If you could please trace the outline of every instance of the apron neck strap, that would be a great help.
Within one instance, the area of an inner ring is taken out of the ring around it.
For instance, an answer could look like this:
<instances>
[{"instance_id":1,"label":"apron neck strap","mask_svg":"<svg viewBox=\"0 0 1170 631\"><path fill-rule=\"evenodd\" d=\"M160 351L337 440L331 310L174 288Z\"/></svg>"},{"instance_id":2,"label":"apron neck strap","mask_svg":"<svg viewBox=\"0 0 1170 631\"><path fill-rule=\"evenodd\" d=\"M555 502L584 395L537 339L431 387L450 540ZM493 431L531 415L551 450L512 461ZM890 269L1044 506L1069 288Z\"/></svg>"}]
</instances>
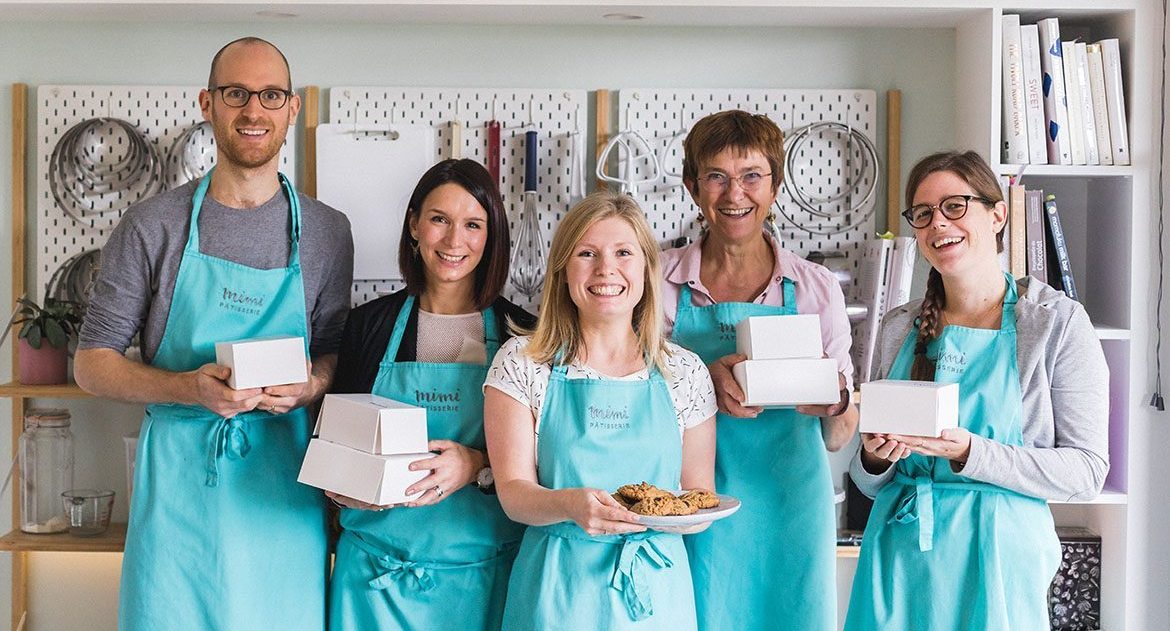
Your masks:
<instances>
[{"instance_id":1,"label":"apron neck strap","mask_svg":"<svg viewBox=\"0 0 1170 631\"><path fill-rule=\"evenodd\" d=\"M391 362L397 357L401 342L404 336L406 327L415 306L416 300L415 296L408 294L396 317L390 340L388 344L385 356ZM499 349L501 343L493 307L489 307L481 312L483 318L486 352L486 356L489 364Z\"/></svg>"},{"instance_id":2,"label":"apron neck strap","mask_svg":"<svg viewBox=\"0 0 1170 631\"><path fill-rule=\"evenodd\" d=\"M287 177L282 173L277 172L280 187L284 192L289 202L291 218L290 239L290 264L299 259L299 239L301 232L301 209L298 196ZM206 197L215 168L213 167L200 181L193 196L191 218L186 248L198 250L199 241L199 225L198 221L203 203Z\"/></svg>"},{"instance_id":3,"label":"apron neck strap","mask_svg":"<svg viewBox=\"0 0 1170 631\"><path fill-rule=\"evenodd\" d=\"M795 281L785 275L782 279L782 286L783 306L795 310L796 308L796 300Z\"/></svg>"},{"instance_id":4,"label":"apron neck strap","mask_svg":"<svg viewBox=\"0 0 1170 631\"><path fill-rule=\"evenodd\" d=\"M1001 317L1000 330L1014 330L1016 322L1015 311L1015 307L1018 300L1018 292L1015 279L1009 274L1005 273L1005 278L1006 288Z\"/></svg>"}]
</instances>

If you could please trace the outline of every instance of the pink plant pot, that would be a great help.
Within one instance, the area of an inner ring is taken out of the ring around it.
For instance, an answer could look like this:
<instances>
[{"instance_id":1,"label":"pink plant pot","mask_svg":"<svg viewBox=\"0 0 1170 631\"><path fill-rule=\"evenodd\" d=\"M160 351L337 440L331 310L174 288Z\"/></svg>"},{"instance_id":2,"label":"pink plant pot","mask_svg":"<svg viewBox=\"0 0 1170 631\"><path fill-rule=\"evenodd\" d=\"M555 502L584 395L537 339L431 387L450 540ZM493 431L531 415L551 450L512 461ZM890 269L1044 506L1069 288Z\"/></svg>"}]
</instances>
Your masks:
<instances>
[{"instance_id":1,"label":"pink plant pot","mask_svg":"<svg viewBox=\"0 0 1170 631\"><path fill-rule=\"evenodd\" d=\"M19 382L25 385L49 385L64 384L68 382L68 348L53 348L47 340L43 340L40 349L34 349L25 339L19 339L18 362Z\"/></svg>"}]
</instances>

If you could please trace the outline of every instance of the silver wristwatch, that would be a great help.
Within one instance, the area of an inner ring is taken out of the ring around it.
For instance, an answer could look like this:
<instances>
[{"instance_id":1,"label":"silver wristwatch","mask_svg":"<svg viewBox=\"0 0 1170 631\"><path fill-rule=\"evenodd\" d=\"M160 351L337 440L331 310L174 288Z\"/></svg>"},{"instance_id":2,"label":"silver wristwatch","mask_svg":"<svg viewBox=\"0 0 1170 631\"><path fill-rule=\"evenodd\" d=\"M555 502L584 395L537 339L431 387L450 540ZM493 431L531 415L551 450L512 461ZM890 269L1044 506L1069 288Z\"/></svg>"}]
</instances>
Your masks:
<instances>
[{"instance_id":1,"label":"silver wristwatch","mask_svg":"<svg viewBox=\"0 0 1170 631\"><path fill-rule=\"evenodd\" d=\"M475 483L480 492L487 494L495 494L495 483L493 474L490 466L485 466L476 474Z\"/></svg>"}]
</instances>

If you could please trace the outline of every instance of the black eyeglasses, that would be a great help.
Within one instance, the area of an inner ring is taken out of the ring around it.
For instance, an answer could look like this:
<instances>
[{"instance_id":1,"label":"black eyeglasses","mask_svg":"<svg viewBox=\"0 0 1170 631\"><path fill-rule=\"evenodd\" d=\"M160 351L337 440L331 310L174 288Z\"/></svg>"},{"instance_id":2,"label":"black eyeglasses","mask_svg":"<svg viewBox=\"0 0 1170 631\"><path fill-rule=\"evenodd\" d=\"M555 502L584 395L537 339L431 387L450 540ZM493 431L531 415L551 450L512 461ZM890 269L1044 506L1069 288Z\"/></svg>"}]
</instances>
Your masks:
<instances>
[{"instance_id":1,"label":"black eyeglasses","mask_svg":"<svg viewBox=\"0 0 1170 631\"><path fill-rule=\"evenodd\" d=\"M259 103L264 109L273 110L281 109L292 95L291 91L274 88L268 88L257 91L252 91L240 86L217 86L212 89L219 92L224 103L230 107L239 108L245 107L253 95L257 95Z\"/></svg>"},{"instance_id":2,"label":"black eyeglasses","mask_svg":"<svg viewBox=\"0 0 1170 631\"><path fill-rule=\"evenodd\" d=\"M945 198L936 206L927 204L921 204L910 207L901 213L912 227L918 229L925 228L931 224L935 210L939 210L948 220L959 220L967 213L969 202L973 200L986 204L993 204L991 200L980 196L972 195L953 195Z\"/></svg>"}]
</instances>

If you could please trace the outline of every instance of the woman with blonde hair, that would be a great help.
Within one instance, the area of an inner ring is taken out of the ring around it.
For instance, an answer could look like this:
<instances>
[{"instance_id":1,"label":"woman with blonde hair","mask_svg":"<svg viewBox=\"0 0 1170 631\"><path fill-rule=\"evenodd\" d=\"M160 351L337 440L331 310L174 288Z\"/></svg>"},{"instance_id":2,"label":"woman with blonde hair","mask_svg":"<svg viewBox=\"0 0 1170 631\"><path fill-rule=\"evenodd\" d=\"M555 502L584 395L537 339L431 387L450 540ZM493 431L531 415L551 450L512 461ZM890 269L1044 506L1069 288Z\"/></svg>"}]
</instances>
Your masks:
<instances>
[{"instance_id":1,"label":"woman with blonde hair","mask_svg":"<svg viewBox=\"0 0 1170 631\"><path fill-rule=\"evenodd\" d=\"M1060 562L1060 549L1046 499L1091 499L1100 491L1107 472L1108 372L1101 346L1083 306L1033 278L1015 279L1001 272L998 259L1008 212L994 173L976 152L947 152L924 157L909 173L904 214L931 269L925 298L892 310L884 319L876 361L876 377L959 384L959 427L933 437L866 434L849 473L863 492L876 499L865 533L845 628L852 631L890 629L1048 629L1046 593Z\"/></svg>"},{"instance_id":2,"label":"woman with blonde hair","mask_svg":"<svg viewBox=\"0 0 1170 631\"><path fill-rule=\"evenodd\" d=\"M679 533L650 532L610 494L622 485L647 481L663 489L713 488L715 398L709 375L700 358L663 338L657 245L637 204L628 196L600 191L586 198L567 214L554 234L538 324L530 335L510 339L496 357L484 386L487 441L501 504L510 518L528 525L511 578L504 617L504 629L694 629L697 623L687 554Z\"/></svg>"}]
</instances>

